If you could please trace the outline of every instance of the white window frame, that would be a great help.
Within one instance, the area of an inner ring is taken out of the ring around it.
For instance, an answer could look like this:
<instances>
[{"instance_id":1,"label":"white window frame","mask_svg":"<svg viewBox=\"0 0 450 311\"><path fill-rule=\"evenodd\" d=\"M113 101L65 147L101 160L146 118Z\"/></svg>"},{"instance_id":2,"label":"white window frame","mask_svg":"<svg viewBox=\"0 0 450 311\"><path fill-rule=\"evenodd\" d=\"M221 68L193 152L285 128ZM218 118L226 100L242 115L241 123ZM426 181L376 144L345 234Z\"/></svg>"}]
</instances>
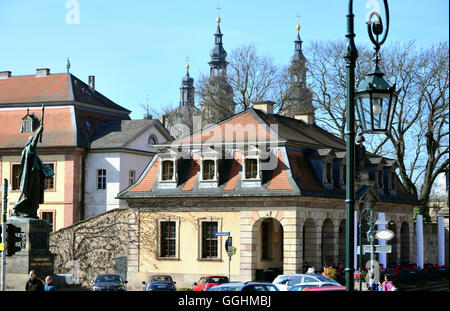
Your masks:
<instances>
[{"instance_id":1,"label":"white window frame","mask_svg":"<svg viewBox=\"0 0 450 311\"><path fill-rule=\"evenodd\" d=\"M156 250L157 254L157 260L179 260L180 258L180 218L178 217L163 217L157 219L157 246ZM175 256L173 257L163 257L161 253L162 252L161 245L162 223L165 222L175 222L176 239L175 241L176 245L175 250Z\"/></svg>"},{"instance_id":2,"label":"white window frame","mask_svg":"<svg viewBox=\"0 0 450 311\"><path fill-rule=\"evenodd\" d=\"M204 258L202 257L203 245L203 223L206 222L217 222L217 232L222 232L222 218L208 217L204 218L200 218L197 220L198 234L198 256L197 260L200 261L222 261L222 247L223 243L222 238L221 236L217 237L217 244L218 242L217 249L217 257L211 258Z\"/></svg>"},{"instance_id":3,"label":"white window frame","mask_svg":"<svg viewBox=\"0 0 450 311\"><path fill-rule=\"evenodd\" d=\"M250 181L254 181L261 180L260 167L261 167L260 162L260 158L257 156L245 156L243 162L243 180ZM256 160L257 169L257 173L256 178L247 178L246 175L246 165L247 160Z\"/></svg>"},{"instance_id":4,"label":"white window frame","mask_svg":"<svg viewBox=\"0 0 450 311\"><path fill-rule=\"evenodd\" d=\"M136 181L136 170L129 170L129 174L128 178L129 184L130 185L134 184ZM132 175L134 176L131 176Z\"/></svg>"},{"instance_id":5,"label":"white window frame","mask_svg":"<svg viewBox=\"0 0 450 311\"><path fill-rule=\"evenodd\" d=\"M99 168L101 169L97 169L96 180L96 189L102 191L102 190L106 190L107 184L107 170L103 168ZM104 188L99 188L99 179L100 177L104 178ZM104 176L99 174L100 171L104 171Z\"/></svg>"}]
</instances>

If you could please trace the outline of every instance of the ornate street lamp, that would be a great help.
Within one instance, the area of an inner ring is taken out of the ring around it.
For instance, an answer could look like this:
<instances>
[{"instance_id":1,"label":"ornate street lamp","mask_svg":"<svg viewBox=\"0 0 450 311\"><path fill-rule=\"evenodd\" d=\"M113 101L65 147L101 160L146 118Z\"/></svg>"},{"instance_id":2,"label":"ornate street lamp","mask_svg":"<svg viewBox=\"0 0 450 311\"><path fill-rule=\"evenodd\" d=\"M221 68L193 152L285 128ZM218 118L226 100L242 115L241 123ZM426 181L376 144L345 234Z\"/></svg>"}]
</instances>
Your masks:
<instances>
[{"instance_id":1,"label":"ornate street lamp","mask_svg":"<svg viewBox=\"0 0 450 311\"><path fill-rule=\"evenodd\" d=\"M354 40L355 35L354 30L353 0L349 0L347 19L347 35L348 41L344 57L346 63L347 79L346 83L347 87L346 93L347 97L346 106L346 194L346 266L345 270L346 284L346 291L354 291L354 237L353 233L354 227L355 182L355 97L355 67L358 54ZM377 12L372 12L367 20L369 37L375 45L375 68L372 73L368 75L369 82L363 83L366 87L358 92L359 102L367 104L360 107L358 111L360 119L362 115L369 121L362 124L363 130L375 133L389 130L392 122L393 112L395 108L396 98L394 88L389 87L388 83L382 83L383 79L383 75L378 67L378 52L380 47L385 41L388 33L389 23L389 13L387 0L383 0L385 9L386 23L386 30L383 31L383 27L381 17ZM378 18L373 23L371 20L374 15ZM381 34L384 34L381 40L378 39ZM383 125L384 119L388 120ZM373 130L378 128L378 132Z\"/></svg>"},{"instance_id":2,"label":"ornate street lamp","mask_svg":"<svg viewBox=\"0 0 450 311\"><path fill-rule=\"evenodd\" d=\"M389 133L391 128L394 113L398 96L398 93L395 89L395 84L392 86L383 78L384 74L379 67L379 50L381 45L384 41L380 43L377 37L382 33L383 29L381 18L378 15L378 21L373 24L372 29L368 23L369 35L372 41L375 45L375 64L373 69L368 75L365 80L361 82L359 89L356 93L358 118L361 126L361 132L366 133ZM377 36L373 39L372 32ZM388 22L389 18L387 14Z\"/></svg>"}]
</instances>

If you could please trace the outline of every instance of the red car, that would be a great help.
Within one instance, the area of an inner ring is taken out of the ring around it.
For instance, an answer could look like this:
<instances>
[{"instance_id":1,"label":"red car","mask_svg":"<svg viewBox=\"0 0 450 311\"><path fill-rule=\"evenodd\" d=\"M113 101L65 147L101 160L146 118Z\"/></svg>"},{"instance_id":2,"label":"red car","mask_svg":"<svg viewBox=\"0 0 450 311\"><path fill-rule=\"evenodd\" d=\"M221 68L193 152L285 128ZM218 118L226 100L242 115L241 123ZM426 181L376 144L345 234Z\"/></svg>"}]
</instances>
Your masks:
<instances>
[{"instance_id":1,"label":"red car","mask_svg":"<svg viewBox=\"0 0 450 311\"><path fill-rule=\"evenodd\" d=\"M224 276L211 275L209 276L205 276L200 278L198 282L194 282L193 291L206 291L210 288L216 285L225 283L229 283L228 277Z\"/></svg>"}]
</instances>

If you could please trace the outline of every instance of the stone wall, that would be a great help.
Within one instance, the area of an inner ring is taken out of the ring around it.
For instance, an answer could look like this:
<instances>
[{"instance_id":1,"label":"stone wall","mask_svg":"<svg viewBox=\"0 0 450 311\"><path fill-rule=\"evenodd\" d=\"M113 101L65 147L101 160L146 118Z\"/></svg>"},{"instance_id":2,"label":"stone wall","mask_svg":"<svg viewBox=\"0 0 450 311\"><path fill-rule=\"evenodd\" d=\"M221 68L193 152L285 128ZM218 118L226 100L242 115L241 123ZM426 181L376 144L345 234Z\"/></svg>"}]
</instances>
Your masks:
<instances>
[{"instance_id":1,"label":"stone wall","mask_svg":"<svg viewBox=\"0 0 450 311\"><path fill-rule=\"evenodd\" d=\"M424 264L438 264L438 225L435 223L423 223L423 230L424 238L423 236L424 250Z\"/></svg>"},{"instance_id":2,"label":"stone wall","mask_svg":"<svg viewBox=\"0 0 450 311\"><path fill-rule=\"evenodd\" d=\"M54 263L55 273L60 274L72 274L76 282L79 281L83 287L91 287L91 281L95 279L98 274L111 273L116 273L115 261L117 256L128 255L128 244L130 240L130 225L129 218L135 214L128 209L116 209L97 216L82 221L75 224L52 233L49 238L49 244L50 250L55 256Z\"/></svg>"}]
</instances>

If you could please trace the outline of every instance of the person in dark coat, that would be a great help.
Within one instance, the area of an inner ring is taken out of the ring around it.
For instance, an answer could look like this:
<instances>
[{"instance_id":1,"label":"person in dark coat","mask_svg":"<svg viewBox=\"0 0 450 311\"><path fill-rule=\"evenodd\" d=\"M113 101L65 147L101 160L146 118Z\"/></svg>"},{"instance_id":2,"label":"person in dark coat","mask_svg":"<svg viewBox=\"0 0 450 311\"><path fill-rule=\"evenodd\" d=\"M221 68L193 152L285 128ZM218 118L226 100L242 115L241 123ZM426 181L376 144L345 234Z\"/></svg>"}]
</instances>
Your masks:
<instances>
[{"instance_id":1,"label":"person in dark coat","mask_svg":"<svg viewBox=\"0 0 450 311\"><path fill-rule=\"evenodd\" d=\"M25 289L27 291L44 291L44 286L41 280L37 278L36 274L34 270L31 270L29 274L30 279L27 281Z\"/></svg>"}]
</instances>

